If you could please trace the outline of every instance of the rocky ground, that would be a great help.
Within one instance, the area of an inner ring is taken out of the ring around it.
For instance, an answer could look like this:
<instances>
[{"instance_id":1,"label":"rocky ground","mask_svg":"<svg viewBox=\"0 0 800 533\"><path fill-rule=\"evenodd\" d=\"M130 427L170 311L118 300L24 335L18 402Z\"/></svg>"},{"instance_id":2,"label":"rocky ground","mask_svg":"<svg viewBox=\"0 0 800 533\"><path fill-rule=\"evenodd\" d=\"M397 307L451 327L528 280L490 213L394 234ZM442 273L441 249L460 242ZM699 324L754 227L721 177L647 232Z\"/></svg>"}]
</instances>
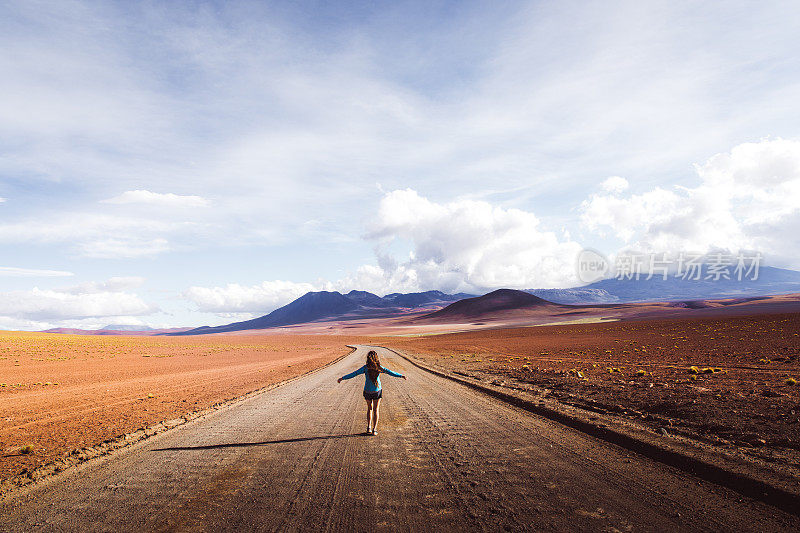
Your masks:
<instances>
[{"instance_id":1,"label":"rocky ground","mask_svg":"<svg viewBox=\"0 0 800 533\"><path fill-rule=\"evenodd\" d=\"M723 447L738 447L769 462L798 463L800 453L800 315L794 313L720 318L638 320L609 323L501 329L443 335L380 339L383 344L409 352L438 367L516 388L533 388L563 402L596 411L618 413L651 426L653 430L687 435Z\"/></svg>"}]
</instances>

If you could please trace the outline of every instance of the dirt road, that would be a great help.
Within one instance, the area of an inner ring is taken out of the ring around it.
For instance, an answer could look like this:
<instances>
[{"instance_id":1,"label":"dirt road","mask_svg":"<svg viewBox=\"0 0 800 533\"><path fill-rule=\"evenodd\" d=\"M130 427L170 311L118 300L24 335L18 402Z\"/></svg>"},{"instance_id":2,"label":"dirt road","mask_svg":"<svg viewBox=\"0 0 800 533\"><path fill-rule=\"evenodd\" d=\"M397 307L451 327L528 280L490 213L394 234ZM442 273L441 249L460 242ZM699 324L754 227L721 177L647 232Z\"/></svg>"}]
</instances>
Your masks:
<instances>
[{"instance_id":1,"label":"dirt road","mask_svg":"<svg viewBox=\"0 0 800 533\"><path fill-rule=\"evenodd\" d=\"M454 529L469 530L770 531L797 530L797 518L502 403L460 385L419 370L391 352L380 350L384 365L408 375L408 381L386 376L378 437L362 435L366 425L361 377L337 385L336 378L362 365L366 351L362 348L334 365L132 447L102 462L85 464L0 504L0 531L168 531L431 530Z\"/></svg>"}]
</instances>

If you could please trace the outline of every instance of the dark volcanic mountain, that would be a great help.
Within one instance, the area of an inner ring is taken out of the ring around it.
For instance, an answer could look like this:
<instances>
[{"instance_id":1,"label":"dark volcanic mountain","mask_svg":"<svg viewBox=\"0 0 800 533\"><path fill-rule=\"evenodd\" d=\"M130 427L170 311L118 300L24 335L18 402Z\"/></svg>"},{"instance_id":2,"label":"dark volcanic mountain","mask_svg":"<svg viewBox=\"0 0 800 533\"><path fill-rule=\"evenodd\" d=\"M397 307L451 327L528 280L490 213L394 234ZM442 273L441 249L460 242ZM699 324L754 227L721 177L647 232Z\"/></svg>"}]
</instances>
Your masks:
<instances>
[{"instance_id":1,"label":"dark volcanic mountain","mask_svg":"<svg viewBox=\"0 0 800 533\"><path fill-rule=\"evenodd\" d=\"M498 289L482 296L463 299L451 304L440 310L421 316L418 320L426 320L430 319L439 320L478 319L484 316L501 311L538 308L557 308L557 305L524 291L508 289Z\"/></svg>"},{"instance_id":2,"label":"dark volcanic mountain","mask_svg":"<svg viewBox=\"0 0 800 533\"><path fill-rule=\"evenodd\" d=\"M320 291L307 293L294 301L264 316L249 320L215 327L205 326L184 332L178 335L188 335L227 332L283 326L314 321L319 319L338 316L359 308L359 303L336 291Z\"/></svg>"},{"instance_id":3,"label":"dark volcanic mountain","mask_svg":"<svg viewBox=\"0 0 800 533\"><path fill-rule=\"evenodd\" d=\"M373 318L397 315L412 309L436 308L464 297L474 296L463 294L449 295L439 291L405 294L395 293L382 298L370 292L354 290L345 295L335 291L309 292L290 303L264 316L249 320L215 327L204 326L176 334L181 335L192 335L227 332L295 325L327 319L344 319Z\"/></svg>"}]
</instances>

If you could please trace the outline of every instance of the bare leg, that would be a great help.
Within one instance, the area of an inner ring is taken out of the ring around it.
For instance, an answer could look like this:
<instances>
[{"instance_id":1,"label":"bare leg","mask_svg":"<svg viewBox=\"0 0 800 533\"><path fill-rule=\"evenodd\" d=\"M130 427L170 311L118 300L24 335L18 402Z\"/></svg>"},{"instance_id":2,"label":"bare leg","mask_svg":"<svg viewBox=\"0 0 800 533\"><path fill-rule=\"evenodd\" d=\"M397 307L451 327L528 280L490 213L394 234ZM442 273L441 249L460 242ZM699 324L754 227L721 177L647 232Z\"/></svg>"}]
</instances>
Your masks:
<instances>
[{"instance_id":1,"label":"bare leg","mask_svg":"<svg viewBox=\"0 0 800 533\"><path fill-rule=\"evenodd\" d=\"M370 400L366 400L367 406L367 423L368 427L367 432L371 432L370 431L372 427L371 421L372 409L372 401Z\"/></svg>"},{"instance_id":2,"label":"bare leg","mask_svg":"<svg viewBox=\"0 0 800 533\"><path fill-rule=\"evenodd\" d=\"M379 409L380 399L375 399L373 405L373 427L372 425L373 432L376 432L379 418Z\"/></svg>"}]
</instances>

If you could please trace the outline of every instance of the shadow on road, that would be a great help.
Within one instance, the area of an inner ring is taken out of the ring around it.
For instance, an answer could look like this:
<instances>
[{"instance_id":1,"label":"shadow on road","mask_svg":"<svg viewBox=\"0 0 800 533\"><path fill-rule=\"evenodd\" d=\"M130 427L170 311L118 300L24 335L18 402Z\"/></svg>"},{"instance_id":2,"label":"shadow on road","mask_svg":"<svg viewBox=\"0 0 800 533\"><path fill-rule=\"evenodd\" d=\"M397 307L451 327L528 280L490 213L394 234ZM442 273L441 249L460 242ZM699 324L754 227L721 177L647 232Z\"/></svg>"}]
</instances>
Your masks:
<instances>
[{"instance_id":1,"label":"shadow on road","mask_svg":"<svg viewBox=\"0 0 800 533\"><path fill-rule=\"evenodd\" d=\"M193 450L207 450L214 449L259 446L273 444L289 443L332 439L353 437L364 436L368 435L365 433L357 433L353 434L331 435L293 438L277 440L257 442L233 443L216 444L195 446L177 447L170 447L155 449L151 451L170 451Z\"/></svg>"}]
</instances>

